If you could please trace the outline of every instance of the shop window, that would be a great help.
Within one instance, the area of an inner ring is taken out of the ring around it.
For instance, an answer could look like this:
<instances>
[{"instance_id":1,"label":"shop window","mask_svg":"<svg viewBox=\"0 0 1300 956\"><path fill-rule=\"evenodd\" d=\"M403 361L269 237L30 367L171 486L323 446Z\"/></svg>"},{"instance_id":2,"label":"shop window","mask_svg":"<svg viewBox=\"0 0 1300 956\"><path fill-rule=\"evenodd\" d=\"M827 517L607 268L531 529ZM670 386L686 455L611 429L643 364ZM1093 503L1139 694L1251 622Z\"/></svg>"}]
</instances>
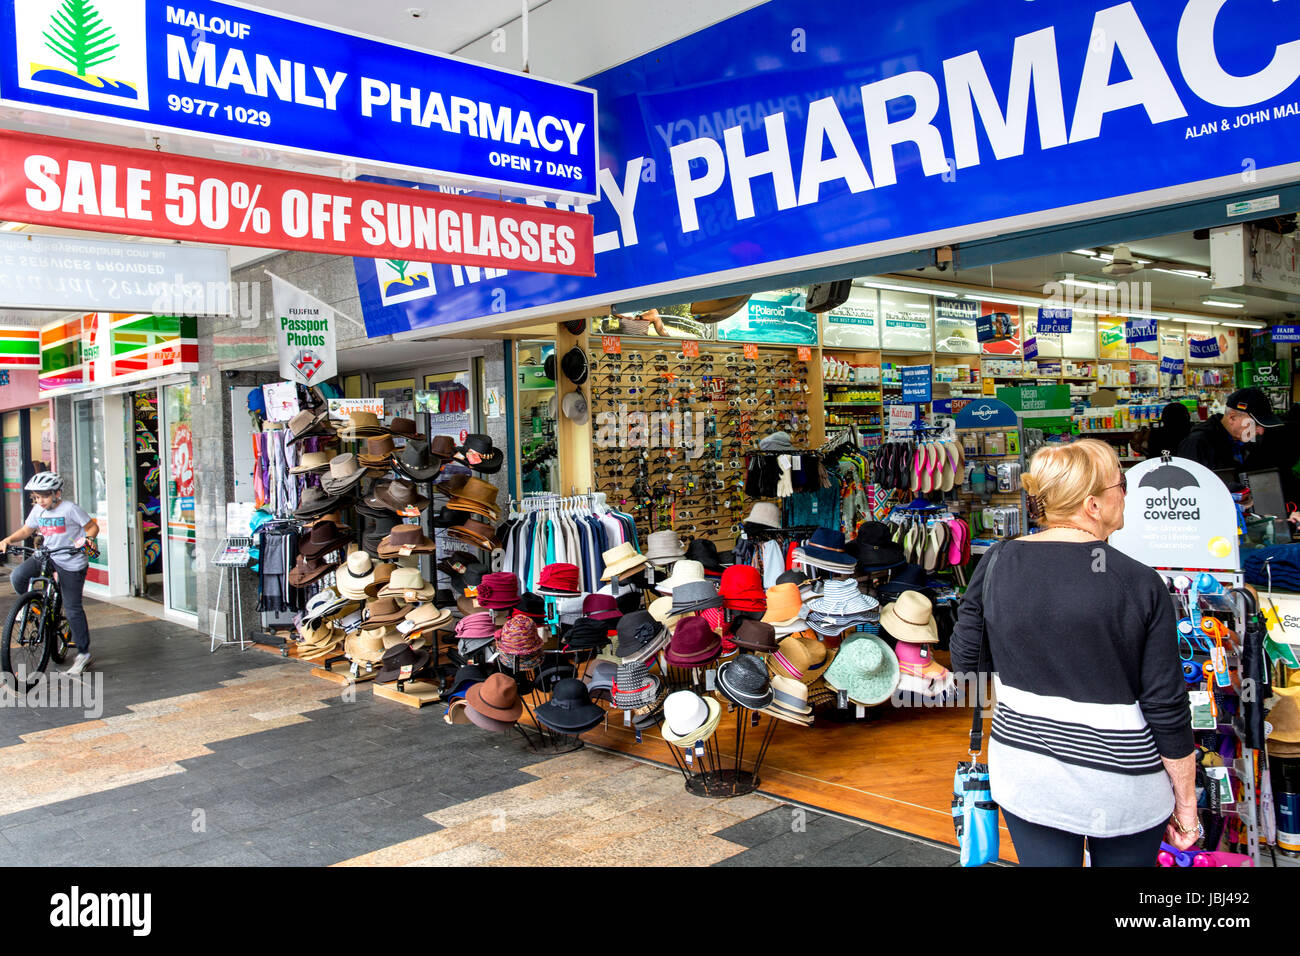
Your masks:
<instances>
[{"instance_id":1,"label":"shop window","mask_svg":"<svg viewBox=\"0 0 1300 956\"><path fill-rule=\"evenodd\" d=\"M521 460L521 492L558 492L560 488L559 464L556 440L558 405L556 378L561 373L555 368L557 361L554 341L520 341L517 346L516 365L518 369L519 404L519 436Z\"/></svg>"}]
</instances>

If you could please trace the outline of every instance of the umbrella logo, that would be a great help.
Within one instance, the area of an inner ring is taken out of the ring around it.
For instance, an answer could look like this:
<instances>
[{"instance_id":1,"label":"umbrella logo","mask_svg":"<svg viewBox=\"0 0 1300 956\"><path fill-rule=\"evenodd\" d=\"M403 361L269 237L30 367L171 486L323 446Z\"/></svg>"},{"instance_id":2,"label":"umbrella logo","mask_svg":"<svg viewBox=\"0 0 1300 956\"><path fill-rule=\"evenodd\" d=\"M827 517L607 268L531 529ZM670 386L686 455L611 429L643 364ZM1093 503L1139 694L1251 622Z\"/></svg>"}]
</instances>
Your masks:
<instances>
[{"instance_id":1,"label":"umbrella logo","mask_svg":"<svg viewBox=\"0 0 1300 956\"><path fill-rule=\"evenodd\" d=\"M1199 483L1193 475L1187 471L1174 465L1161 465L1142 478L1138 487L1177 490L1189 487L1199 487Z\"/></svg>"}]
</instances>

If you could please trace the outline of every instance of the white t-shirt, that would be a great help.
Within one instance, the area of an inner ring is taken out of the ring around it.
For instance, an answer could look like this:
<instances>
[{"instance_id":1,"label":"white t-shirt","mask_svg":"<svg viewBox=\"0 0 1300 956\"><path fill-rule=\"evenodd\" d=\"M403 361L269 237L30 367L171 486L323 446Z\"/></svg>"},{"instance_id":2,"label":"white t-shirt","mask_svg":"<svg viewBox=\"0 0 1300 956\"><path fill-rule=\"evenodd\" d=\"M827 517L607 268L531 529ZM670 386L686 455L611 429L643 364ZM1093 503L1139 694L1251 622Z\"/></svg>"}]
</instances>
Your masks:
<instances>
[{"instance_id":1,"label":"white t-shirt","mask_svg":"<svg viewBox=\"0 0 1300 956\"><path fill-rule=\"evenodd\" d=\"M51 550L64 547L70 547L83 537L85 527L91 518L75 503L65 500L50 510L35 504L23 524L43 536L45 547ZM70 554L52 555L52 559L59 568L70 571L79 571L88 567L88 560L84 553Z\"/></svg>"}]
</instances>

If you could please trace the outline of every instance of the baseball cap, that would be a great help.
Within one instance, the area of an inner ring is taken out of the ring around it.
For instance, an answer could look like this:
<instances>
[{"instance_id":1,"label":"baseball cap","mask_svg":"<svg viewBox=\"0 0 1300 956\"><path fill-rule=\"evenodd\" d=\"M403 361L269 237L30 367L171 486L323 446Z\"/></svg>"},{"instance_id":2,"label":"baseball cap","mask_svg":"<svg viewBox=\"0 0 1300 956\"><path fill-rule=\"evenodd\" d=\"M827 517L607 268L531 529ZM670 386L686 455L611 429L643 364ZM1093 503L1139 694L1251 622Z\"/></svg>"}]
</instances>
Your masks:
<instances>
[{"instance_id":1,"label":"baseball cap","mask_svg":"<svg viewBox=\"0 0 1300 956\"><path fill-rule=\"evenodd\" d=\"M1263 391L1258 388L1251 387L1237 390L1230 394L1226 400L1225 407L1249 414L1259 427L1271 428L1283 425L1282 421L1274 414L1269 400Z\"/></svg>"}]
</instances>

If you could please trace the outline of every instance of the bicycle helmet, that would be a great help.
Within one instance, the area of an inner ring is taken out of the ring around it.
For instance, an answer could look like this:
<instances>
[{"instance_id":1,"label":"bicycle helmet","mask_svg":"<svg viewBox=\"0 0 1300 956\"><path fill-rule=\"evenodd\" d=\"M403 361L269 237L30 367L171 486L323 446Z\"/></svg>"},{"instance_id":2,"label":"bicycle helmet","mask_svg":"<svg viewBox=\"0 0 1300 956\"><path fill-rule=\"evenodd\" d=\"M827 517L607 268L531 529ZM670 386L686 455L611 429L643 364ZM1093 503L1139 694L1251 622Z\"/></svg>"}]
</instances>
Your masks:
<instances>
[{"instance_id":1,"label":"bicycle helmet","mask_svg":"<svg viewBox=\"0 0 1300 956\"><path fill-rule=\"evenodd\" d=\"M60 490L63 486L63 480L58 473L48 471L36 473L25 485L25 491L47 494Z\"/></svg>"}]
</instances>

